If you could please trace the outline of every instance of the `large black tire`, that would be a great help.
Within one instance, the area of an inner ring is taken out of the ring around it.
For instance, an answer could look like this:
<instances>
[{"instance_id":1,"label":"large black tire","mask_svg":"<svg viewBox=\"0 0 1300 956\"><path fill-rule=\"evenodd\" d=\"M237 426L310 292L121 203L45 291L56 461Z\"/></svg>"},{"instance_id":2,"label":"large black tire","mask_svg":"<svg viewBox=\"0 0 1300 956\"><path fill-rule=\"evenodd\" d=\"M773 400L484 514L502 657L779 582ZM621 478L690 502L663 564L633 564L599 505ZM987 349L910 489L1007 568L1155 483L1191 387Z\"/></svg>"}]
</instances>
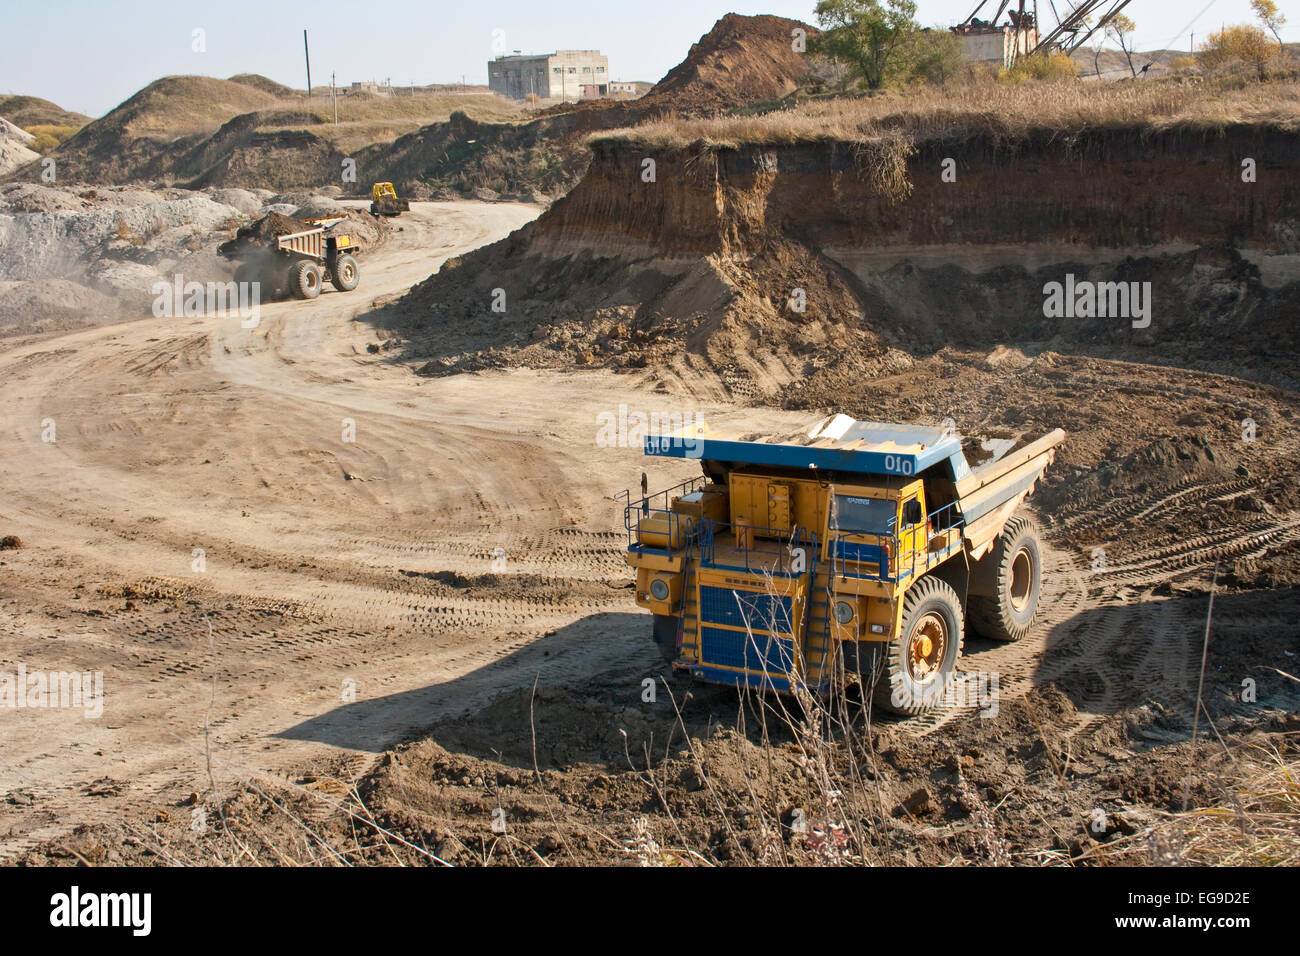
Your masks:
<instances>
[{"instance_id":1,"label":"large black tire","mask_svg":"<svg viewBox=\"0 0 1300 956\"><path fill-rule=\"evenodd\" d=\"M322 284L322 275L319 266L313 261L306 259L301 259L292 265L289 271L289 288L295 297L303 299L309 299L317 297L320 293Z\"/></svg>"},{"instance_id":2,"label":"large black tire","mask_svg":"<svg viewBox=\"0 0 1300 956\"><path fill-rule=\"evenodd\" d=\"M954 677L963 642L963 615L958 595L948 583L932 575L923 578L905 594L901 633L879 653L874 696L875 705L884 710L907 716L915 716L930 710L941 703Z\"/></svg>"},{"instance_id":3,"label":"large black tire","mask_svg":"<svg viewBox=\"0 0 1300 956\"><path fill-rule=\"evenodd\" d=\"M1035 525L1028 517L1016 516L1008 521L990 553L980 560L991 562L989 573L996 589L996 597L973 595L968 599L968 613L972 629L981 636L1004 642L1019 641L1032 629L1040 603L1042 566Z\"/></svg>"},{"instance_id":4,"label":"large black tire","mask_svg":"<svg viewBox=\"0 0 1300 956\"><path fill-rule=\"evenodd\" d=\"M653 635L655 643L664 659L668 661L675 660L678 655L678 630L679 620L676 615L662 615L654 614Z\"/></svg>"},{"instance_id":5,"label":"large black tire","mask_svg":"<svg viewBox=\"0 0 1300 956\"><path fill-rule=\"evenodd\" d=\"M331 270L331 280L336 289L342 292L348 292L354 290L359 283L359 270L356 259L348 254L342 254L337 257Z\"/></svg>"}]
</instances>

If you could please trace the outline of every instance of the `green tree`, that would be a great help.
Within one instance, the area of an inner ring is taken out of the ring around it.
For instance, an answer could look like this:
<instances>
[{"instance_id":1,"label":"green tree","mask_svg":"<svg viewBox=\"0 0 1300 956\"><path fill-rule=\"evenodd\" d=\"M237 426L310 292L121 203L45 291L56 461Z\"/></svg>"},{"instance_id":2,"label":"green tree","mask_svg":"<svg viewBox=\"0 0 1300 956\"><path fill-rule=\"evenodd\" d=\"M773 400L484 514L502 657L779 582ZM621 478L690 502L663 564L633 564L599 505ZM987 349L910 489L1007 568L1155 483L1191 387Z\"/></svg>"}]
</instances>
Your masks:
<instances>
[{"instance_id":1,"label":"green tree","mask_svg":"<svg viewBox=\"0 0 1300 956\"><path fill-rule=\"evenodd\" d=\"M875 90L908 73L908 51L920 30L915 18L916 0L820 0L816 8L817 21L823 32L812 43L812 50L847 64L853 77L869 89Z\"/></svg>"},{"instance_id":2,"label":"green tree","mask_svg":"<svg viewBox=\"0 0 1300 956\"><path fill-rule=\"evenodd\" d=\"M947 82L962 71L966 63L960 39L947 28L922 29L914 35L905 54L908 64L910 78L940 85Z\"/></svg>"}]
</instances>

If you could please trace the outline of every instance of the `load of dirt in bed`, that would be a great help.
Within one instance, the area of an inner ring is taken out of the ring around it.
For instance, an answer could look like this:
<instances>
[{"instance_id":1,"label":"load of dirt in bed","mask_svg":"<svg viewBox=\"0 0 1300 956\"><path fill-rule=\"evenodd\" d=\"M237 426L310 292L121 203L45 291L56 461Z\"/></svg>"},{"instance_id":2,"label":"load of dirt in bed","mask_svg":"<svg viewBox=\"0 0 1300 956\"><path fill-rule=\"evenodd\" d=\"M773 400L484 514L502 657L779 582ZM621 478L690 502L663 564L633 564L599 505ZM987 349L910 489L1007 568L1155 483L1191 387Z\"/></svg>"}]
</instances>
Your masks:
<instances>
[{"instance_id":1,"label":"load of dirt in bed","mask_svg":"<svg viewBox=\"0 0 1300 956\"><path fill-rule=\"evenodd\" d=\"M238 258L251 249L266 249L274 247L276 239L315 228L318 224L301 220L272 211L257 221L238 230L234 238L220 245L217 250L218 254L227 258ZM345 217L340 221L330 225L327 231L331 234L342 232L361 242L364 247L373 247L382 244L389 228L385 222L364 211L347 208Z\"/></svg>"}]
</instances>

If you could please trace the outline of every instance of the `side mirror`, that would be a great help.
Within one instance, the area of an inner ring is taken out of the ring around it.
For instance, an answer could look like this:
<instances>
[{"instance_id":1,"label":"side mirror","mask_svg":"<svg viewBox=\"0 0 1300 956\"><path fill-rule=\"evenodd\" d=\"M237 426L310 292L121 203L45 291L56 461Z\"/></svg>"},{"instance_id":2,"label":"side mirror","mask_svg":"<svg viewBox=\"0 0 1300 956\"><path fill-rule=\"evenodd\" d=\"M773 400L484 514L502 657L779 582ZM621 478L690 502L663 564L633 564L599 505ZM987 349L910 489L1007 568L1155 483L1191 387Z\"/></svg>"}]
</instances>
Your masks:
<instances>
[{"instance_id":1,"label":"side mirror","mask_svg":"<svg viewBox=\"0 0 1300 956\"><path fill-rule=\"evenodd\" d=\"M910 526L920 524L923 519L923 515L921 505L918 500L913 499L905 503L903 515L905 524Z\"/></svg>"}]
</instances>

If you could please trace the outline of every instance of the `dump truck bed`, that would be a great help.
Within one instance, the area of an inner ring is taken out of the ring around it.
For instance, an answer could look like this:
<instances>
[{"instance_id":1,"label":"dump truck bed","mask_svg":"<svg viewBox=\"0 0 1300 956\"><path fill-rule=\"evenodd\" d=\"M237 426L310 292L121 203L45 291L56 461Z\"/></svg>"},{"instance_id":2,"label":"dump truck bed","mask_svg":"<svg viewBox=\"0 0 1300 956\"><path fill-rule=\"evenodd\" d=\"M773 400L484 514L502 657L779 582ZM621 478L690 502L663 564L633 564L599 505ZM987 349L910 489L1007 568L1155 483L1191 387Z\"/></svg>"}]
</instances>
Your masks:
<instances>
[{"instance_id":1,"label":"dump truck bed","mask_svg":"<svg viewBox=\"0 0 1300 956\"><path fill-rule=\"evenodd\" d=\"M1054 458L1055 450L1066 438L1060 428L1027 443L1010 443L1009 449L993 449L993 457L973 470L969 465L961 437L949 428L857 421L841 414L824 420L804 434L770 436L734 435L714 430L702 423L665 435L652 435L645 439L645 453L653 456L690 458L719 463L728 470L751 465L826 475L915 478L936 477L952 482L972 558L980 558L1005 522L1034 487Z\"/></svg>"}]
</instances>

